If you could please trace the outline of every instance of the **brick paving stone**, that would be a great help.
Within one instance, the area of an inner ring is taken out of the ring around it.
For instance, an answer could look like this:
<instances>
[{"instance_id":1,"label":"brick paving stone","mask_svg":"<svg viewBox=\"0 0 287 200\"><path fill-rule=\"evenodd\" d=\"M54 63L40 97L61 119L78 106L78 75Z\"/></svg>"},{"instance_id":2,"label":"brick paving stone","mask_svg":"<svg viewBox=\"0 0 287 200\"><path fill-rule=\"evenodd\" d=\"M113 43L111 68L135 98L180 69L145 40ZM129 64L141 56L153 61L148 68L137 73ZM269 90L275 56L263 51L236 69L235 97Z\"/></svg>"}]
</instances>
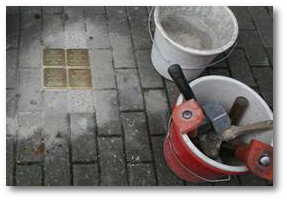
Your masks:
<instances>
[{"instance_id":1,"label":"brick paving stone","mask_svg":"<svg viewBox=\"0 0 287 200\"><path fill-rule=\"evenodd\" d=\"M268 181L267 181L263 179L258 178L255 176L249 173L247 174L246 174L238 176L239 180L241 184L241 185L246 186L267 186L269 184Z\"/></svg>"},{"instance_id":2,"label":"brick paving stone","mask_svg":"<svg viewBox=\"0 0 287 200\"><path fill-rule=\"evenodd\" d=\"M44 108L42 106L43 102L43 99L41 91L42 84L42 80L41 75L42 77L42 71L39 69L20 69L19 72L19 95L18 110L22 112L31 111L40 111Z\"/></svg>"},{"instance_id":3,"label":"brick paving stone","mask_svg":"<svg viewBox=\"0 0 287 200\"><path fill-rule=\"evenodd\" d=\"M94 103L96 112L97 130L97 134L100 135L121 135L121 127L119 111L118 100L117 91L115 90L99 90L94 92Z\"/></svg>"},{"instance_id":4,"label":"brick paving stone","mask_svg":"<svg viewBox=\"0 0 287 200\"><path fill-rule=\"evenodd\" d=\"M165 186L170 185L183 185L183 181L181 179L177 178L175 174L170 170L164 159L163 150L163 148L164 136L161 136L157 137L152 137L152 143L154 156L156 169L156 172L158 180L158 184L162 186L165 185Z\"/></svg>"},{"instance_id":5,"label":"brick paving stone","mask_svg":"<svg viewBox=\"0 0 287 200\"><path fill-rule=\"evenodd\" d=\"M105 14L105 7L103 6L86 6L85 9L85 13L88 14Z\"/></svg>"},{"instance_id":6,"label":"brick paving stone","mask_svg":"<svg viewBox=\"0 0 287 200\"><path fill-rule=\"evenodd\" d=\"M241 81L246 84L252 87L256 86L256 84L253 78L252 73L247 61L243 50L241 49L235 49L231 56L228 58L228 62L230 66L231 74L232 72L232 77Z\"/></svg>"},{"instance_id":7,"label":"brick paving stone","mask_svg":"<svg viewBox=\"0 0 287 200\"><path fill-rule=\"evenodd\" d=\"M42 9L42 13L47 14L62 14L63 12L63 7L61 6L43 6Z\"/></svg>"},{"instance_id":8,"label":"brick paving stone","mask_svg":"<svg viewBox=\"0 0 287 200\"><path fill-rule=\"evenodd\" d=\"M111 45L113 49L113 53L114 63L115 68L136 68L134 57L130 32L128 26L127 20L126 11L124 7L107 7L107 13L109 24L109 33Z\"/></svg>"},{"instance_id":9,"label":"brick paving stone","mask_svg":"<svg viewBox=\"0 0 287 200\"><path fill-rule=\"evenodd\" d=\"M118 88L120 104L120 109L123 110L143 110L143 99L140 84L138 75L136 70L132 69L122 69L116 71L116 79Z\"/></svg>"},{"instance_id":10,"label":"brick paving stone","mask_svg":"<svg viewBox=\"0 0 287 200\"><path fill-rule=\"evenodd\" d=\"M89 36L88 39L88 46L90 49L93 48L108 48L110 47L108 29L108 24L106 16L102 15L98 15L97 13L91 13L86 13L86 15L87 31Z\"/></svg>"},{"instance_id":11,"label":"brick paving stone","mask_svg":"<svg viewBox=\"0 0 287 200\"><path fill-rule=\"evenodd\" d=\"M101 173L101 185L106 186L119 186L128 185L127 175L124 158L123 149L123 145L122 138L117 138L107 137L105 138L98 138L99 150L99 158Z\"/></svg>"},{"instance_id":12,"label":"brick paving stone","mask_svg":"<svg viewBox=\"0 0 287 200\"><path fill-rule=\"evenodd\" d=\"M150 133L152 135L166 134L167 132L167 125L169 117L169 111L166 96L164 90L150 90L146 92L145 91L144 97L145 95L146 109Z\"/></svg>"},{"instance_id":13,"label":"brick paving stone","mask_svg":"<svg viewBox=\"0 0 287 200\"><path fill-rule=\"evenodd\" d=\"M171 110L178 97L180 93L175 84L173 83L175 82L170 81L166 79L164 80L166 85L168 97L169 103L171 108L170 108Z\"/></svg>"},{"instance_id":14,"label":"brick paving stone","mask_svg":"<svg viewBox=\"0 0 287 200\"><path fill-rule=\"evenodd\" d=\"M142 89L143 88L162 88L163 86L163 82L161 77L157 72L153 66L151 60L151 51L149 50L136 50L135 54L137 59L137 63L141 80Z\"/></svg>"},{"instance_id":15,"label":"brick paving stone","mask_svg":"<svg viewBox=\"0 0 287 200\"><path fill-rule=\"evenodd\" d=\"M11 90L7 90L6 93L6 136L14 136L16 135L17 127L17 119L16 110L17 98L15 92L16 91Z\"/></svg>"},{"instance_id":16,"label":"brick paving stone","mask_svg":"<svg viewBox=\"0 0 287 200\"><path fill-rule=\"evenodd\" d=\"M17 50L15 49L11 49L6 51L6 88L16 88L17 84L17 69L16 71L17 65Z\"/></svg>"},{"instance_id":17,"label":"brick paving stone","mask_svg":"<svg viewBox=\"0 0 287 200\"><path fill-rule=\"evenodd\" d=\"M65 30L65 47L68 48L87 48L87 33L85 30L85 20L84 11L83 7L71 6L66 6L68 7L64 7L65 18L65 22L64 26Z\"/></svg>"},{"instance_id":18,"label":"brick paving stone","mask_svg":"<svg viewBox=\"0 0 287 200\"><path fill-rule=\"evenodd\" d=\"M7 14L6 17L6 49L16 48L18 47L19 35L19 15L13 14Z\"/></svg>"},{"instance_id":19,"label":"brick paving stone","mask_svg":"<svg viewBox=\"0 0 287 200\"><path fill-rule=\"evenodd\" d=\"M19 6L6 6L6 14L19 14L20 8Z\"/></svg>"},{"instance_id":20,"label":"brick paving stone","mask_svg":"<svg viewBox=\"0 0 287 200\"><path fill-rule=\"evenodd\" d=\"M149 141L149 137L148 135L145 115L142 111L141 113L123 113L121 114L121 118L124 130L124 132L126 155L127 162L134 162L151 161L151 151Z\"/></svg>"},{"instance_id":21,"label":"brick paving stone","mask_svg":"<svg viewBox=\"0 0 287 200\"><path fill-rule=\"evenodd\" d=\"M18 131L17 144L16 153L17 157L16 159L17 163L26 162L38 162L42 161L44 154L45 146L43 138L42 120L41 113L19 113L18 120L19 129Z\"/></svg>"},{"instance_id":22,"label":"brick paving stone","mask_svg":"<svg viewBox=\"0 0 287 200\"><path fill-rule=\"evenodd\" d=\"M129 181L131 186L155 186L156 184L156 180L155 176L154 169L153 165L148 163L145 163L141 164L128 164L129 177Z\"/></svg>"},{"instance_id":23,"label":"brick paving stone","mask_svg":"<svg viewBox=\"0 0 287 200\"><path fill-rule=\"evenodd\" d=\"M131 31L135 49L144 49L151 48L151 41L148 30L148 16L147 12L146 7L142 6L137 7L139 6L133 7L135 6L129 6L128 8L127 6L128 15L131 27Z\"/></svg>"},{"instance_id":24,"label":"brick paving stone","mask_svg":"<svg viewBox=\"0 0 287 200\"><path fill-rule=\"evenodd\" d=\"M43 17L43 39L44 47L47 48L47 47L52 48L64 48L65 44L65 39L63 23L63 17L62 15L48 14L44 14Z\"/></svg>"},{"instance_id":25,"label":"brick paving stone","mask_svg":"<svg viewBox=\"0 0 287 200\"><path fill-rule=\"evenodd\" d=\"M96 164L74 164L73 167L73 185L78 186L97 186L99 181L98 178L98 168Z\"/></svg>"},{"instance_id":26,"label":"brick paving stone","mask_svg":"<svg viewBox=\"0 0 287 200\"><path fill-rule=\"evenodd\" d=\"M271 68L267 67L263 67L259 68L254 68L252 69L259 88L262 94L264 99L267 103L269 106L273 107L273 72Z\"/></svg>"},{"instance_id":27,"label":"brick paving stone","mask_svg":"<svg viewBox=\"0 0 287 200\"><path fill-rule=\"evenodd\" d=\"M72 113L77 112L75 113L82 112L87 112L92 113L94 112L93 105L93 99L92 101L93 96L92 95L92 91L86 90L88 91L82 90L75 90L73 91L68 91L69 110Z\"/></svg>"},{"instance_id":28,"label":"brick paving stone","mask_svg":"<svg viewBox=\"0 0 287 200\"><path fill-rule=\"evenodd\" d=\"M230 8L234 14L238 23L240 29L255 29L255 27L252 21L252 19L250 15L246 6L231 6Z\"/></svg>"},{"instance_id":29,"label":"brick paving stone","mask_svg":"<svg viewBox=\"0 0 287 200\"><path fill-rule=\"evenodd\" d=\"M25 14L25 13L21 15L21 35L20 42L19 63L19 67L22 68L41 68L42 66L41 62L42 50L41 39L42 41L42 31L41 16L38 14L33 14L34 10L33 12L32 9L30 14L27 9L27 12L29 13Z\"/></svg>"},{"instance_id":30,"label":"brick paving stone","mask_svg":"<svg viewBox=\"0 0 287 200\"><path fill-rule=\"evenodd\" d=\"M259 34L262 40L263 45L266 47L273 47L273 24L272 20L265 7L259 6L251 6L247 8L249 9L249 10L257 28Z\"/></svg>"},{"instance_id":31,"label":"brick paving stone","mask_svg":"<svg viewBox=\"0 0 287 200\"><path fill-rule=\"evenodd\" d=\"M16 170L16 186L41 186L42 182L42 171L41 166L37 165L17 165Z\"/></svg>"},{"instance_id":32,"label":"brick paving stone","mask_svg":"<svg viewBox=\"0 0 287 200\"><path fill-rule=\"evenodd\" d=\"M90 50L90 56L92 75L93 87L97 89L107 89L116 88L115 75L112 64L112 55L111 50L99 50L93 49L95 50Z\"/></svg>"},{"instance_id":33,"label":"brick paving stone","mask_svg":"<svg viewBox=\"0 0 287 200\"><path fill-rule=\"evenodd\" d=\"M72 160L73 162L78 161L84 162L95 161L96 159L96 146L95 133L96 129L95 118L93 114L89 113L71 113L70 116L70 122L71 138L72 156Z\"/></svg>"},{"instance_id":34,"label":"brick paving stone","mask_svg":"<svg viewBox=\"0 0 287 200\"><path fill-rule=\"evenodd\" d=\"M6 186L12 186L13 184L13 174L15 162L14 161L14 141L15 141L13 137L6 137Z\"/></svg>"},{"instance_id":35,"label":"brick paving stone","mask_svg":"<svg viewBox=\"0 0 287 200\"><path fill-rule=\"evenodd\" d=\"M273 68L273 48L266 48L266 49L269 59L270 64Z\"/></svg>"},{"instance_id":36,"label":"brick paving stone","mask_svg":"<svg viewBox=\"0 0 287 200\"><path fill-rule=\"evenodd\" d=\"M21 9L21 13L24 14L41 14L41 7L39 6L22 6L20 7Z\"/></svg>"},{"instance_id":37,"label":"brick paving stone","mask_svg":"<svg viewBox=\"0 0 287 200\"><path fill-rule=\"evenodd\" d=\"M219 68L217 69L213 68L208 70L209 75L215 75L226 76L230 76L230 73L228 69L226 68Z\"/></svg>"},{"instance_id":38,"label":"brick paving stone","mask_svg":"<svg viewBox=\"0 0 287 200\"><path fill-rule=\"evenodd\" d=\"M255 31L241 31L241 39L242 45L245 50L249 63L252 66L267 66L269 65L269 61L267 56L264 50L260 39L257 32Z\"/></svg>"}]
</instances>

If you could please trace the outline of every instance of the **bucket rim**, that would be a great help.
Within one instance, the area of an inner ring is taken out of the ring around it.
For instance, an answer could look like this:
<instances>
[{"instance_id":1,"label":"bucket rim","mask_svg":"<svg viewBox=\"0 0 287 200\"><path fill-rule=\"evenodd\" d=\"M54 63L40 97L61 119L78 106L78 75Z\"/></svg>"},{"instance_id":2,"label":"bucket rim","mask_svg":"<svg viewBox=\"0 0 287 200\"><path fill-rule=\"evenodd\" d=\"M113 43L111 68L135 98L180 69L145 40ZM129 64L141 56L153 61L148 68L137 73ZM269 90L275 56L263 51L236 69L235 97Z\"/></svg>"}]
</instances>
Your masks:
<instances>
[{"instance_id":1,"label":"bucket rim","mask_svg":"<svg viewBox=\"0 0 287 200\"><path fill-rule=\"evenodd\" d=\"M221 47L209 50L201 50L193 48L187 47L185 47L177 43L170 38L165 31L161 24L159 20L159 10L161 6L155 6L154 15L154 21L156 26L159 30L165 39L169 42L174 46L179 49L186 52L197 55L204 56L216 55L220 53L224 52L232 46L235 42L237 40L239 29L237 20L234 14L231 10L231 9L226 6L218 6L216 7L221 7L227 11L232 19L233 24L234 26L234 30L231 38L230 41Z\"/></svg>"},{"instance_id":2,"label":"bucket rim","mask_svg":"<svg viewBox=\"0 0 287 200\"><path fill-rule=\"evenodd\" d=\"M190 140L186 134L182 134L182 138L191 151L195 153L201 160L214 167L218 169L228 171L228 172L243 173L248 171L248 169L246 165L238 166L233 166L220 163L210 158L200 151ZM258 99L262 104L264 108L265 108L272 119L273 119L273 114L271 110L265 101L255 91L245 84L239 81L232 78L223 76L215 75L211 75L207 76L201 77L189 83L190 87L200 82L207 80L217 79L230 81L238 84L245 88L247 90L251 92L254 96L258 97ZM183 101L183 97L181 93L177 99L175 104L176 106L180 105ZM273 139L270 144L273 145Z\"/></svg>"}]
</instances>

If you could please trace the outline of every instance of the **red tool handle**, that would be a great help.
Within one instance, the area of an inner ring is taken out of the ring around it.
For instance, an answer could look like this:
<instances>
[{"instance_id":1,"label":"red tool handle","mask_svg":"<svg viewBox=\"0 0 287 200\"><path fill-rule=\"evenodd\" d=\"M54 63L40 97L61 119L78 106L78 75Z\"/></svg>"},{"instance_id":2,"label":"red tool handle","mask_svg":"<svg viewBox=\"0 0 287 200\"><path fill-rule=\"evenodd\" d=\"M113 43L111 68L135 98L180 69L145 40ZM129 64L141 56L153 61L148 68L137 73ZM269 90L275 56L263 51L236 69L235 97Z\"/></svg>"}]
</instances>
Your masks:
<instances>
[{"instance_id":1,"label":"red tool handle","mask_svg":"<svg viewBox=\"0 0 287 200\"><path fill-rule=\"evenodd\" d=\"M259 177L270 181L273 181L273 147L267 144L257 140L251 140L250 144L248 145L243 145L236 148L235 157L247 164L247 168L251 171L250 172Z\"/></svg>"}]
</instances>

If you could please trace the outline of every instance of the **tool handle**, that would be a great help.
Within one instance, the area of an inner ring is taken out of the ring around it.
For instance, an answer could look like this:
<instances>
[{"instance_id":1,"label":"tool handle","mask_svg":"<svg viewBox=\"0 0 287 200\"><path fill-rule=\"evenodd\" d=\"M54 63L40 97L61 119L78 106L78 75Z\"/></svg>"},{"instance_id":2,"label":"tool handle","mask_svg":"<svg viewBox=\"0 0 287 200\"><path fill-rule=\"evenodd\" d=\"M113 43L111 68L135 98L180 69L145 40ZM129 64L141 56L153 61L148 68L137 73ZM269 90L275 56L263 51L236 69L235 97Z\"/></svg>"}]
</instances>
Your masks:
<instances>
[{"instance_id":1,"label":"tool handle","mask_svg":"<svg viewBox=\"0 0 287 200\"><path fill-rule=\"evenodd\" d=\"M244 134L257 132L269 130L273 129L273 120L268 120L266 121L262 121L246 125L242 126L232 126L231 128L221 134L223 135L224 141L228 141L237 137Z\"/></svg>"},{"instance_id":2,"label":"tool handle","mask_svg":"<svg viewBox=\"0 0 287 200\"><path fill-rule=\"evenodd\" d=\"M229 116L231 120L231 124L233 125L237 125L240 120L245 112L249 104L248 100L244 97L242 96L240 96L236 98L229 113Z\"/></svg>"},{"instance_id":3,"label":"tool handle","mask_svg":"<svg viewBox=\"0 0 287 200\"><path fill-rule=\"evenodd\" d=\"M185 100L195 99L196 100L195 96L185 77L181 68L178 64L173 64L175 65L171 65L168 69L168 72L171 77L175 83L177 87L181 93L184 97Z\"/></svg>"}]
</instances>

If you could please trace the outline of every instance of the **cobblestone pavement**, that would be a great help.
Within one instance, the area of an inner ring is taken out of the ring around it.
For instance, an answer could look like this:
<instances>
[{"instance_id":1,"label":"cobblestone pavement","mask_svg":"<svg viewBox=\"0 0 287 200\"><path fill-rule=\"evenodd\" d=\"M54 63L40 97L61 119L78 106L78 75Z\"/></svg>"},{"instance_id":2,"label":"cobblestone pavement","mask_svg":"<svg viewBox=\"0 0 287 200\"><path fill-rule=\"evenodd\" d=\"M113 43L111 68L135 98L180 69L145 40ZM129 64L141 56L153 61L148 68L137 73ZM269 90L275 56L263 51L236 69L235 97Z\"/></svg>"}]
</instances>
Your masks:
<instances>
[{"instance_id":1,"label":"cobblestone pavement","mask_svg":"<svg viewBox=\"0 0 287 200\"><path fill-rule=\"evenodd\" d=\"M163 158L162 147L171 107L179 93L172 82L165 80L157 74L153 68L150 58L151 43L148 32L147 24L149 7L7 7L7 66L6 70L7 82L6 88L7 122L7 185L27 186L32 185L60 185L64 186L75 185L182 185L186 186L203 185L273 185L249 175L232 176L231 182L194 184L186 182L176 177L168 168ZM229 76L244 82L258 92L272 108L273 97L273 15L272 7L231 7L238 19L240 30L238 45L229 59L219 66L206 70L202 75L220 75ZM61 48L89 48L93 86L93 90L42 90L42 47Z\"/></svg>"}]
</instances>

